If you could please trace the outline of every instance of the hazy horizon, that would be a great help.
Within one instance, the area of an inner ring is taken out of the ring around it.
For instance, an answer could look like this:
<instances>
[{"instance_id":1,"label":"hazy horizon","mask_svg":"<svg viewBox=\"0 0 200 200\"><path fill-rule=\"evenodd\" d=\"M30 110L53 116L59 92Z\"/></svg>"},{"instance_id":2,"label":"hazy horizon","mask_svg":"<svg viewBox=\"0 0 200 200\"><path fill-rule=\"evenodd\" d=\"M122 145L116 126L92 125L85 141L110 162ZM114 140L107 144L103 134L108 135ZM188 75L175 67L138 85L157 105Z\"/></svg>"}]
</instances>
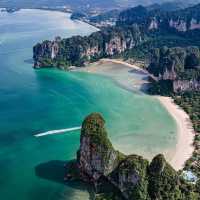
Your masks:
<instances>
[{"instance_id":1,"label":"hazy horizon","mask_svg":"<svg viewBox=\"0 0 200 200\"><path fill-rule=\"evenodd\" d=\"M178 2L189 5L196 4L200 3L200 0L150 0L109 0L111 1L103 0L53 0L55 1L49 0L40 0L39 2L34 0L11 0L13 1L7 0L4 0L0 1L0 7L25 7L23 8L30 7L35 7L48 6L52 7L59 6L67 6L73 9L81 9L83 7L88 8L105 8L109 9L119 7L133 7L139 5L145 5L145 6L157 3L158 4L160 4L168 2Z\"/></svg>"}]
</instances>

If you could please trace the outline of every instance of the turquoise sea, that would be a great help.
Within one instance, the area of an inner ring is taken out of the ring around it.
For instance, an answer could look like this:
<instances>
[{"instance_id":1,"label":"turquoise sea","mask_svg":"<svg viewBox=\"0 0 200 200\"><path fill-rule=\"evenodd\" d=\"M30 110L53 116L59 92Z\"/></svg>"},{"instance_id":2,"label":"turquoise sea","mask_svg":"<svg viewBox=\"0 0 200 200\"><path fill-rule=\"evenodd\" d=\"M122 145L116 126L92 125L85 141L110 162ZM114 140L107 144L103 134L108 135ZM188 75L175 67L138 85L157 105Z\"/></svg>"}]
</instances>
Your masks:
<instances>
[{"instance_id":1,"label":"turquoise sea","mask_svg":"<svg viewBox=\"0 0 200 200\"><path fill-rule=\"evenodd\" d=\"M96 30L95 28L83 23L70 21L68 14L50 11L32 10L23 10L10 14L0 11L0 200L7 200L80 200L92 199L88 192L89 187L79 183L63 184L63 168L64 162L75 158L79 143L80 131L58 135L53 135L35 139L34 134L51 130L69 128L79 126L86 115L92 112L101 112L106 119L109 136L115 147L124 152L137 153L149 158L157 153L164 152L176 146L176 125L174 121L165 109L156 99L139 93L132 93L121 88L108 78L98 75L77 72L71 73L51 69L33 70L32 65L32 46L39 41L53 38L58 35L65 37L78 34L86 35Z\"/></svg>"}]
</instances>

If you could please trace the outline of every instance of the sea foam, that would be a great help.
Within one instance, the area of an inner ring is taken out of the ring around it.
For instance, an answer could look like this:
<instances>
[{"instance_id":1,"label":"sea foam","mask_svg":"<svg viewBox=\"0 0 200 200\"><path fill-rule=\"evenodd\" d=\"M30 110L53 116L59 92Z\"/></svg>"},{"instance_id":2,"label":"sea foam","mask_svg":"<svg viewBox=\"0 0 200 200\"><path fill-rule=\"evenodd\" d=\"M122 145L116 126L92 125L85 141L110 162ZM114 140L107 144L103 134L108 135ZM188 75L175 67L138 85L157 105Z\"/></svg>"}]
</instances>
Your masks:
<instances>
[{"instance_id":1,"label":"sea foam","mask_svg":"<svg viewBox=\"0 0 200 200\"><path fill-rule=\"evenodd\" d=\"M40 137L48 135L59 134L73 131L78 130L82 129L80 128L82 127L75 127L71 128L57 130L53 130L42 133L40 133L33 136L37 137Z\"/></svg>"}]
</instances>

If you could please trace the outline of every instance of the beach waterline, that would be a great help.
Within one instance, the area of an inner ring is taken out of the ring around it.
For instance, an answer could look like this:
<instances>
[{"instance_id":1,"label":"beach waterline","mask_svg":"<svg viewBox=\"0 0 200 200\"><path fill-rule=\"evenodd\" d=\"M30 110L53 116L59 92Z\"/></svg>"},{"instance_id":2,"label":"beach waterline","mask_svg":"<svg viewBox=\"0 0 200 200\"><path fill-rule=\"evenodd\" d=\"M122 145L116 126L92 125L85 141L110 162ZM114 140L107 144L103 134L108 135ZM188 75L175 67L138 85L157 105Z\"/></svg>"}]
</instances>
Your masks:
<instances>
[{"instance_id":1,"label":"beach waterline","mask_svg":"<svg viewBox=\"0 0 200 200\"><path fill-rule=\"evenodd\" d=\"M94 74L100 74L108 77L112 79L116 84L122 88L137 94L140 90L140 94L146 94L148 88L150 84L149 79L150 74L145 70L133 64L130 64L119 59L102 59L96 63L92 63L88 66L84 68L79 69L78 67L75 71L79 71L86 72ZM194 150L193 141L194 141L195 133L193 128L192 123L187 113L173 102L173 99L169 97L155 96L155 98L159 100L160 103L164 106L166 110L176 122L177 127L176 131L177 135L177 142L175 146L168 149L162 152L165 156L168 161L173 167L176 171L183 169L186 161L191 157ZM123 152L126 154L132 153L130 149L126 146L127 149ZM145 156L150 160L153 158L147 154Z\"/></svg>"}]
</instances>

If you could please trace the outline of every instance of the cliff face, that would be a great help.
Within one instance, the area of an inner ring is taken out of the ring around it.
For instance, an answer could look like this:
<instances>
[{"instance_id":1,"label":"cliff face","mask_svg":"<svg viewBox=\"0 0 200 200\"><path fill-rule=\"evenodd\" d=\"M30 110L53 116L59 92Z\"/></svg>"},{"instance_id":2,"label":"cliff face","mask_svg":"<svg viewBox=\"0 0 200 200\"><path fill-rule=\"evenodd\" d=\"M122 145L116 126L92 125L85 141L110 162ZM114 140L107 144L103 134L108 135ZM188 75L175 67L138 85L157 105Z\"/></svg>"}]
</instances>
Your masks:
<instances>
[{"instance_id":1,"label":"cliff face","mask_svg":"<svg viewBox=\"0 0 200 200\"><path fill-rule=\"evenodd\" d=\"M148 173L147 175L148 169L148 161L144 159L140 156L134 155L130 155L125 158L118 166L114 173L115 173L112 178L112 179L122 193L125 198L128 199L140 199L138 200L145 199L143 200L148 199L149 195L148 194Z\"/></svg>"},{"instance_id":2,"label":"cliff face","mask_svg":"<svg viewBox=\"0 0 200 200\"><path fill-rule=\"evenodd\" d=\"M60 46L59 44L61 40L61 38L56 36L55 41L45 41L41 44L39 43L33 47L33 51L34 67L39 67L37 68L44 66L42 65L52 66L52 63L49 61L55 59L58 55L60 50Z\"/></svg>"},{"instance_id":3,"label":"cliff face","mask_svg":"<svg viewBox=\"0 0 200 200\"><path fill-rule=\"evenodd\" d=\"M157 9L153 10L149 10L144 7L140 6L123 11L119 16L117 23L119 26L124 25L128 25L137 24L141 26L146 30L156 30L169 31L169 29L173 29L177 31L178 32L185 32L193 30L199 30L200 28L200 4L193 7L188 8L176 11L166 12L162 10Z\"/></svg>"},{"instance_id":4,"label":"cliff face","mask_svg":"<svg viewBox=\"0 0 200 200\"><path fill-rule=\"evenodd\" d=\"M93 114L88 116L84 121L82 126L81 135L81 142L79 154L78 159L78 163L81 174L84 180L89 180L93 182L93 183L97 182L100 177L103 176L107 176L115 169L118 164L119 160L119 155L117 151L115 151L107 136L107 133L104 126L105 122L101 115L95 113Z\"/></svg>"},{"instance_id":5,"label":"cliff face","mask_svg":"<svg viewBox=\"0 0 200 200\"><path fill-rule=\"evenodd\" d=\"M148 190L150 195L152 199L157 199L161 200L168 199L184 199L184 195L180 189L180 181L178 175L174 169L167 163L163 155L157 155L152 161L149 167L149 186Z\"/></svg>"},{"instance_id":6,"label":"cliff face","mask_svg":"<svg viewBox=\"0 0 200 200\"><path fill-rule=\"evenodd\" d=\"M101 115L97 113L94 113L85 118L82 126L80 144L80 148L77 154L77 165L79 170L80 178L94 185L98 192L99 185L103 186L103 190L100 192L108 192L107 184L108 183L114 186L117 191L121 193L122 197L127 200L141 200L170 199L179 200L184 199L184 193L180 194L180 184L178 175L174 169L168 164L162 155L159 155L154 158L150 164L147 160L137 155L126 156L115 150L108 138L105 128L105 122ZM109 192L116 193L113 190Z\"/></svg>"},{"instance_id":7,"label":"cliff face","mask_svg":"<svg viewBox=\"0 0 200 200\"><path fill-rule=\"evenodd\" d=\"M200 81L194 80L177 80L173 82L173 86L174 92L189 91L200 91Z\"/></svg>"},{"instance_id":8,"label":"cliff face","mask_svg":"<svg viewBox=\"0 0 200 200\"><path fill-rule=\"evenodd\" d=\"M137 26L135 26L125 29L118 27L106 28L101 31L94 33L87 37L76 36L71 38L65 39L60 39L56 38L55 41L45 41L34 46L33 50L34 66L37 67L42 67L55 66L63 68L73 65L79 66L83 66L85 62L97 60L102 57L108 56L112 56L123 52L127 49L133 48L139 44L144 40L144 37Z\"/></svg>"},{"instance_id":9,"label":"cliff face","mask_svg":"<svg viewBox=\"0 0 200 200\"><path fill-rule=\"evenodd\" d=\"M150 64L147 70L160 80L170 80L173 82L173 86L174 92L193 91L197 90L198 92L200 88L200 86L199 88L200 82L200 71L199 67L200 63L200 52L198 48L199 47L195 47L179 48L181 47L171 48L164 47L162 48L153 50L151 55Z\"/></svg>"}]
</instances>

